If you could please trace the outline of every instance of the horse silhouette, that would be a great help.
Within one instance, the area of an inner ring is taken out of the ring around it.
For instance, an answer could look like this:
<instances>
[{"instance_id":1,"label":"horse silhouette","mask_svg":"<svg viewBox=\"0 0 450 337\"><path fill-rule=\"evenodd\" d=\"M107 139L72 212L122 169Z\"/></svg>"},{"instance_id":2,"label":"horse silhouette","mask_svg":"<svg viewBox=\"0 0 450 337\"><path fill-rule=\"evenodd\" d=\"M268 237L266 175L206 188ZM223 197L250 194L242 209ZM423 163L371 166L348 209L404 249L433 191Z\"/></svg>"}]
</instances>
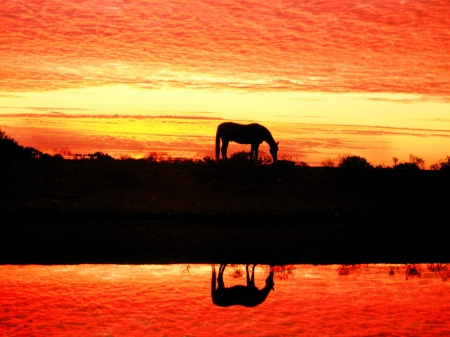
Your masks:
<instances>
[{"instance_id":1,"label":"horse silhouette","mask_svg":"<svg viewBox=\"0 0 450 337\"><path fill-rule=\"evenodd\" d=\"M221 150L223 160L227 161L227 150L230 140L240 144L251 144L250 159L253 160L253 158L258 159L258 155L259 145L264 141L268 143L270 147L270 154L272 155L273 161L277 161L278 143L276 143L269 130L260 124L254 123L246 125L230 122L225 122L218 126L216 134L216 159L219 160L220 156L220 150ZM222 139L222 147L220 148L220 142Z\"/></svg>"},{"instance_id":2,"label":"horse silhouette","mask_svg":"<svg viewBox=\"0 0 450 337\"><path fill-rule=\"evenodd\" d=\"M253 265L251 278L249 275L249 265L246 265L246 271L247 285L238 285L226 288L223 279L223 273L227 264L220 265L217 280L218 285L216 289L216 271L214 266L212 272L211 294L213 303L218 306L222 307L226 307L235 305L239 305L247 307L255 307L265 301L270 291L274 289L274 282L273 280L274 274L272 270L266 280L266 286L260 290L255 286L254 275L254 270L256 265Z\"/></svg>"}]
</instances>

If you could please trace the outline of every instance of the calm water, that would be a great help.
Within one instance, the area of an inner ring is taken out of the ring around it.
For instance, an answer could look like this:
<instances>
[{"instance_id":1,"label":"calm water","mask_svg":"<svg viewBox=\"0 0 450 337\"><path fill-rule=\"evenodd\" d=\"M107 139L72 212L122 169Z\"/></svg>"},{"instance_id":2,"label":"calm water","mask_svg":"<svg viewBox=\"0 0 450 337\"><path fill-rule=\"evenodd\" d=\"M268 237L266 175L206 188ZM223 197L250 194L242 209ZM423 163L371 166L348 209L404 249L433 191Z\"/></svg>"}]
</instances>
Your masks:
<instances>
[{"instance_id":1,"label":"calm water","mask_svg":"<svg viewBox=\"0 0 450 337\"><path fill-rule=\"evenodd\" d=\"M236 306L225 308L215 306L211 299L211 265L80 265L70 266L0 266L0 336L211 336L215 335L290 336L442 336L450 334L450 280L445 282L448 272L427 270L427 265L406 266L402 265L365 265L345 267L335 265L327 266L295 265L275 272L275 291L271 291L265 302L254 308ZM245 266L228 266L224 273L225 286L245 284ZM256 287L262 288L269 273L269 266L257 266L255 272Z\"/></svg>"}]
</instances>

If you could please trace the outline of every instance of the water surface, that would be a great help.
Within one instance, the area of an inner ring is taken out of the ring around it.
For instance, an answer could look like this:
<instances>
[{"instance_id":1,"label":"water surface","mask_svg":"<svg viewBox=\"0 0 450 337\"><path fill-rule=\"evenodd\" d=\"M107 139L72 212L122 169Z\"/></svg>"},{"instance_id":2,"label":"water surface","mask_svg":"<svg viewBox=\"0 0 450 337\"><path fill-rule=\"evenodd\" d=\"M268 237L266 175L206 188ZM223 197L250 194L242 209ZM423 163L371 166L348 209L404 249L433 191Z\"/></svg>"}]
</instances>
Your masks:
<instances>
[{"instance_id":1,"label":"water surface","mask_svg":"<svg viewBox=\"0 0 450 337\"><path fill-rule=\"evenodd\" d=\"M14 266L0 266L0 336L31 336L132 336L202 336L219 335L288 336L298 335L307 336L442 336L450 334L450 282L446 281L447 271L427 269L427 265L406 266L402 265L313 266L309 265L288 266L283 270L275 270L275 288L261 305L251 308L236 306L225 308L215 306L211 300L211 265L138 265ZM228 266L224 274L225 286L245 284L245 266ZM257 265L255 272L256 287L262 288L270 267Z\"/></svg>"}]
</instances>

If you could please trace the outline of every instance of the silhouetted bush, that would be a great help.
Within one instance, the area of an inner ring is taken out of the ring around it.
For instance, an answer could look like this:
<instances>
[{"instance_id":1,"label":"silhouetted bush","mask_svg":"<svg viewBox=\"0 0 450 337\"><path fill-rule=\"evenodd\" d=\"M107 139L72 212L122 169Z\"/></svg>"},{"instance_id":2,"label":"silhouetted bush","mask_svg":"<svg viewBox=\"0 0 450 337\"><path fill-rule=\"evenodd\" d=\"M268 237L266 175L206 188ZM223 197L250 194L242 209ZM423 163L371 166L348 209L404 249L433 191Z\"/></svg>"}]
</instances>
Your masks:
<instances>
[{"instance_id":1,"label":"silhouetted bush","mask_svg":"<svg viewBox=\"0 0 450 337\"><path fill-rule=\"evenodd\" d=\"M167 156L167 152L151 152L146 156L145 155L144 159L150 162L163 162Z\"/></svg>"},{"instance_id":2,"label":"silhouetted bush","mask_svg":"<svg viewBox=\"0 0 450 337\"><path fill-rule=\"evenodd\" d=\"M327 167L335 167L336 165L336 160L331 158L327 158L322 161L322 166Z\"/></svg>"},{"instance_id":3,"label":"silhouetted bush","mask_svg":"<svg viewBox=\"0 0 450 337\"><path fill-rule=\"evenodd\" d=\"M276 165L281 166L294 167L296 164L296 162L287 160L286 159L282 159L280 160L279 160L275 163L273 164Z\"/></svg>"},{"instance_id":4,"label":"silhouetted bush","mask_svg":"<svg viewBox=\"0 0 450 337\"><path fill-rule=\"evenodd\" d=\"M240 151L232 154L228 159L229 163L238 164L255 164L266 165L272 163L272 157L266 154L265 152L259 151L257 160L250 161L250 152L244 151Z\"/></svg>"},{"instance_id":5,"label":"silhouetted bush","mask_svg":"<svg viewBox=\"0 0 450 337\"><path fill-rule=\"evenodd\" d=\"M337 164L338 162L337 166L343 168L348 168L369 169L374 167L364 158L359 156L357 156L349 155L346 155L338 157Z\"/></svg>"},{"instance_id":6,"label":"silhouetted bush","mask_svg":"<svg viewBox=\"0 0 450 337\"><path fill-rule=\"evenodd\" d=\"M202 159L202 163L203 162L207 164L211 164L215 163L214 157L213 159L211 156L206 156Z\"/></svg>"},{"instance_id":7,"label":"silhouetted bush","mask_svg":"<svg viewBox=\"0 0 450 337\"><path fill-rule=\"evenodd\" d=\"M32 159L36 159L40 158L43 154L42 152L34 148L30 147L25 147L21 146L11 137L7 135L4 131L0 131L0 157L3 158L16 159L23 160Z\"/></svg>"},{"instance_id":8,"label":"silhouetted bush","mask_svg":"<svg viewBox=\"0 0 450 337\"><path fill-rule=\"evenodd\" d=\"M295 166L305 167L309 167L309 166L306 162L302 161L296 161L295 164Z\"/></svg>"},{"instance_id":9,"label":"silhouetted bush","mask_svg":"<svg viewBox=\"0 0 450 337\"><path fill-rule=\"evenodd\" d=\"M338 167L345 168L372 168L372 166L370 163L369 164L365 158L357 156L352 156L348 155L350 156L344 156L339 158L338 165Z\"/></svg>"},{"instance_id":10,"label":"silhouetted bush","mask_svg":"<svg viewBox=\"0 0 450 337\"><path fill-rule=\"evenodd\" d=\"M46 161L63 161L64 159L64 157L62 155L58 154L52 155L45 153L44 153L39 156L40 161L41 160Z\"/></svg>"},{"instance_id":11,"label":"silhouetted bush","mask_svg":"<svg viewBox=\"0 0 450 337\"><path fill-rule=\"evenodd\" d=\"M397 158L393 158L394 164L393 169L400 170L404 170L415 171L423 169L425 169L425 161L421 158L414 155L410 154L410 157L409 162L399 163Z\"/></svg>"},{"instance_id":12,"label":"silhouetted bush","mask_svg":"<svg viewBox=\"0 0 450 337\"><path fill-rule=\"evenodd\" d=\"M246 164L250 163L250 152L244 151L238 151L240 152L236 152L231 155L228 160L229 163L238 164Z\"/></svg>"},{"instance_id":13,"label":"silhouetted bush","mask_svg":"<svg viewBox=\"0 0 450 337\"><path fill-rule=\"evenodd\" d=\"M447 156L444 160L440 160L436 163L430 166L430 169L433 170L450 171L450 156Z\"/></svg>"},{"instance_id":14,"label":"silhouetted bush","mask_svg":"<svg viewBox=\"0 0 450 337\"><path fill-rule=\"evenodd\" d=\"M396 170L403 170L414 171L418 171L420 170L419 166L415 163L410 163L404 162L406 163L401 163L394 166L393 169Z\"/></svg>"},{"instance_id":15,"label":"silhouetted bush","mask_svg":"<svg viewBox=\"0 0 450 337\"><path fill-rule=\"evenodd\" d=\"M409 163L414 164L420 169L425 169L425 161L421 158L411 154L410 155Z\"/></svg>"},{"instance_id":16,"label":"silhouetted bush","mask_svg":"<svg viewBox=\"0 0 450 337\"><path fill-rule=\"evenodd\" d=\"M86 155L88 156L90 160L105 160L110 161L115 160L114 158L106 153L100 152L96 152L94 154L90 154Z\"/></svg>"}]
</instances>

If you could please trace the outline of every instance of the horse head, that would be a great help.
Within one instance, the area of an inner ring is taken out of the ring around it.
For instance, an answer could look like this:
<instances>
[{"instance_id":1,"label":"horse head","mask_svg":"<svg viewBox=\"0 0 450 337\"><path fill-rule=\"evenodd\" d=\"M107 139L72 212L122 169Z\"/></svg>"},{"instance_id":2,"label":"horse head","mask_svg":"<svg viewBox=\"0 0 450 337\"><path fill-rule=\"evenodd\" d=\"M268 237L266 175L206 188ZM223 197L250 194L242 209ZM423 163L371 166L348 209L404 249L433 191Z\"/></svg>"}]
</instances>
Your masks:
<instances>
[{"instance_id":1,"label":"horse head","mask_svg":"<svg viewBox=\"0 0 450 337\"><path fill-rule=\"evenodd\" d=\"M274 279L274 273L271 271L269 275L266 280L266 287L270 289L270 290L274 290L274 282L273 277Z\"/></svg>"},{"instance_id":2,"label":"horse head","mask_svg":"<svg viewBox=\"0 0 450 337\"><path fill-rule=\"evenodd\" d=\"M279 142L277 142L270 146L270 153L273 158L274 163L275 162L277 161L277 157L278 147Z\"/></svg>"}]
</instances>

